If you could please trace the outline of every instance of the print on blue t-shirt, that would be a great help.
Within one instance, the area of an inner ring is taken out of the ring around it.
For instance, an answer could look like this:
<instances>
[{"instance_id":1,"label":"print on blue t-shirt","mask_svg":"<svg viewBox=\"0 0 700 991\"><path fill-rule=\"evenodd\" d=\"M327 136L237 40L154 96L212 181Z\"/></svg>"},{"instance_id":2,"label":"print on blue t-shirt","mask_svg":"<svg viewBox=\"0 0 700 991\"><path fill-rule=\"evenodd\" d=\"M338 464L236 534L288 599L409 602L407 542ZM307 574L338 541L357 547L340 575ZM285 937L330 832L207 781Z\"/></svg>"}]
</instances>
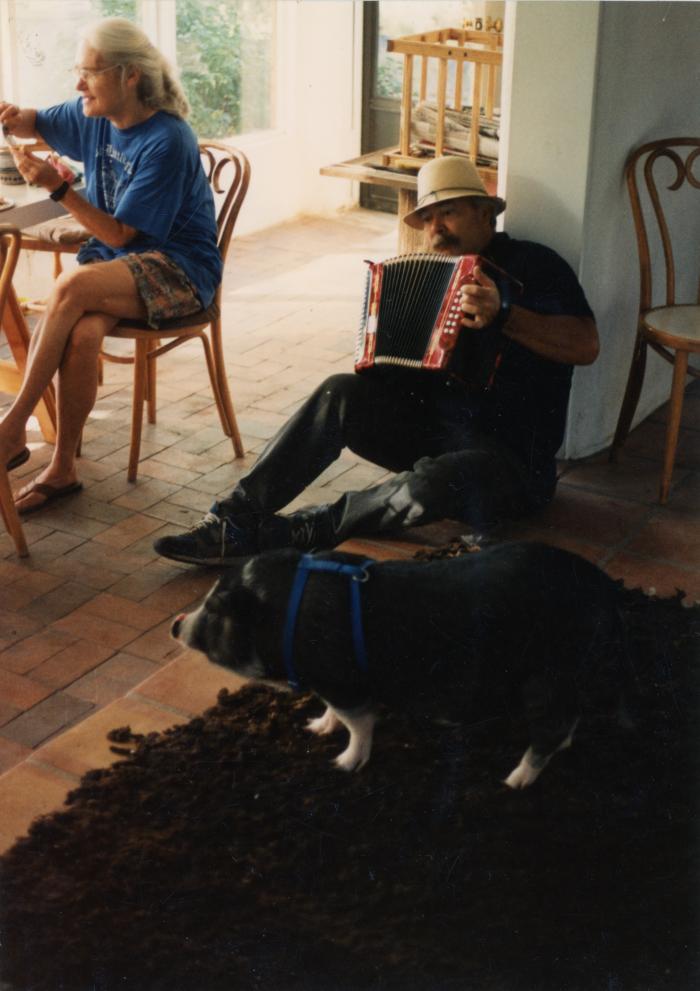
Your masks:
<instances>
[{"instance_id":1,"label":"print on blue t-shirt","mask_svg":"<svg viewBox=\"0 0 700 991\"><path fill-rule=\"evenodd\" d=\"M125 191L126 186L133 172L133 165L124 153L120 152L113 145L108 144L103 149L99 149L96 167L100 177L98 181L101 187L106 210L112 214L116 213L118 204ZM121 166L120 172L117 171L117 165Z\"/></svg>"}]
</instances>

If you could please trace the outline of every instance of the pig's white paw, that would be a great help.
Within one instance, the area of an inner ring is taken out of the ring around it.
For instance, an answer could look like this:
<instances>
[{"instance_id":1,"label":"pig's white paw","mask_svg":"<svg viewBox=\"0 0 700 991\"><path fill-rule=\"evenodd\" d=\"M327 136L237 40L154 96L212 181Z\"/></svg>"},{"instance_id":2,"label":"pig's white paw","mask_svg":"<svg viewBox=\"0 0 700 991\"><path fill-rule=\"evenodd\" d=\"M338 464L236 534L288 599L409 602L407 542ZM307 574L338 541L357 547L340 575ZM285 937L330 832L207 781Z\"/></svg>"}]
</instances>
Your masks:
<instances>
[{"instance_id":1,"label":"pig's white paw","mask_svg":"<svg viewBox=\"0 0 700 991\"><path fill-rule=\"evenodd\" d=\"M373 729L376 718L374 711L352 712L341 711L337 714L339 719L348 729L350 736L348 746L334 761L336 766L346 771L359 770L369 759L372 748Z\"/></svg>"},{"instance_id":2,"label":"pig's white paw","mask_svg":"<svg viewBox=\"0 0 700 991\"><path fill-rule=\"evenodd\" d=\"M369 760L369 748L365 754L360 746L355 746L351 743L343 752L334 759L333 763L340 769L349 772L359 770Z\"/></svg>"},{"instance_id":3,"label":"pig's white paw","mask_svg":"<svg viewBox=\"0 0 700 991\"><path fill-rule=\"evenodd\" d=\"M530 747L523 756L519 764L508 776L503 783L513 789L522 789L531 785L539 776L548 760L540 761L536 767L532 759L533 755L532 750Z\"/></svg>"},{"instance_id":4,"label":"pig's white paw","mask_svg":"<svg viewBox=\"0 0 700 991\"><path fill-rule=\"evenodd\" d=\"M327 708L325 712L319 717L308 720L305 729L317 735L327 735L331 734L341 727L342 724L331 708Z\"/></svg>"}]
</instances>

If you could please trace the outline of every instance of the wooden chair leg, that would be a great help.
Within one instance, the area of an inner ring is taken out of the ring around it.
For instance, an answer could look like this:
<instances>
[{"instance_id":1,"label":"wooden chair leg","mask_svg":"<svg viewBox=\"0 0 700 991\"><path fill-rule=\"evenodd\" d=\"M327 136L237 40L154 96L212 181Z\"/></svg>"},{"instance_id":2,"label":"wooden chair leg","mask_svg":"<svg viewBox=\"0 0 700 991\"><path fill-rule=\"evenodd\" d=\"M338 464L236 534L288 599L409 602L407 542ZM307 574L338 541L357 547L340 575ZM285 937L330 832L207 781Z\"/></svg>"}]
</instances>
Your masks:
<instances>
[{"instance_id":1,"label":"wooden chair leg","mask_svg":"<svg viewBox=\"0 0 700 991\"><path fill-rule=\"evenodd\" d=\"M2 328L13 355L16 366L23 371L26 365L29 348L29 335L26 323L14 291L11 291L7 298L4 312L2 316ZM51 383L45 391L34 412L39 422L40 428L45 439L49 443L55 443L57 418L56 410L55 391Z\"/></svg>"},{"instance_id":2,"label":"wooden chair leg","mask_svg":"<svg viewBox=\"0 0 700 991\"><path fill-rule=\"evenodd\" d=\"M7 472L3 465L0 469L0 511L7 530L14 542L18 556L27 557L29 553L20 520L15 505Z\"/></svg>"},{"instance_id":3,"label":"wooden chair leg","mask_svg":"<svg viewBox=\"0 0 700 991\"><path fill-rule=\"evenodd\" d=\"M243 452L242 444L225 377L220 375L216 365L210 340L205 333L199 335L204 349L212 390L224 433L232 439L235 457L243 457ZM221 387L223 381L223 392Z\"/></svg>"},{"instance_id":4,"label":"wooden chair leg","mask_svg":"<svg viewBox=\"0 0 700 991\"><path fill-rule=\"evenodd\" d=\"M147 369L146 392L148 419L149 424L156 424L156 385L157 371L155 358L147 360ZM148 340L148 353L155 351L160 345L160 339Z\"/></svg>"},{"instance_id":5,"label":"wooden chair leg","mask_svg":"<svg viewBox=\"0 0 700 991\"><path fill-rule=\"evenodd\" d=\"M219 395L227 423L222 422L225 431L232 439L236 458L242 458L245 452L239 430L225 370L220 319L211 322L211 345L215 372Z\"/></svg>"},{"instance_id":6,"label":"wooden chair leg","mask_svg":"<svg viewBox=\"0 0 700 991\"><path fill-rule=\"evenodd\" d=\"M620 412L616 429L609 456L610 461L615 462L618 451L623 445L627 437L638 403L644 379L646 363L647 341L638 333L631 364L625 393Z\"/></svg>"},{"instance_id":7,"label":"wooden chair leg","mask_svg":"<svg viewBox=\"0 0 700 991\"><path fill-rule=\"evenodd\" d=\"M685 383L688 366L688 351L677 350L675 356L671 394L668 416L662 478L660 488L659 502L663 504L667 503L675 460L684 395Z\"/></svg>"},{"instance_id":8,"label":"wooden chair leg","mask_svg":"<svg viewBox=\"0 0 700 991\"><path fill-rule=\"evenodd\" d=\"M137 338L135 342L134 365L134 389L132 409L132 424L128 470L128 481L135 482L137 476L142 428L143 410L146 394L148 369L147 371L149 342L145 339Z\"/></svg>"}]
</instances>

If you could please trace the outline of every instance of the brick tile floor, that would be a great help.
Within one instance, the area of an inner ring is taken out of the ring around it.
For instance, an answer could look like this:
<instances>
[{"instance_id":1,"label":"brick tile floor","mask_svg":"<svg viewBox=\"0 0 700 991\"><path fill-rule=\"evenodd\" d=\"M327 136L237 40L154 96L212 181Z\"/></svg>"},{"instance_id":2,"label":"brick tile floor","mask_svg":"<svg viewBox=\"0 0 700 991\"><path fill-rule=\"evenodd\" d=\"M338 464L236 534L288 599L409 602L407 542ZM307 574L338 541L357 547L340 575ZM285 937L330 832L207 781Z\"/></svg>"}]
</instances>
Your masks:
<instances>
[{"instance_id":1,"label":"brick tile floor","mask_svg":"<svg viewBox=\"0 0 700 991\"><path fill-rule=\"evenodd\" d=\"M333 219L306 218L236 240L228 266L224 296L224 332L227 366L246 451L245 459L233 462L231 442L222 435L197 342L163 357L158 366L158 424L145 425L137 484L127 482L132 369L107 363L98 401L85 430L80 471L85 490L25 521L31 557L20 562L6 533L0 533L0 851L24 833L34 817L58 807L85 770L114 761L106 736L110 728L129 724L135 732L157 731L191 717L215 702L218 688L237 686L238 680L169 640L171 617L204 596L214 574L158 559L151 547L154 537L191 524L248 469L273 433L327 374L350 369L364 276L363 258L390 255L395 249L396 218L357 210ZM691 386L687 394L679 455L669 505L657 505L665 410L658 411L633 432L618 465L610 465L605 454L561 467L562 477L555 503L537 519L511 529L509 536L544 540L579 552L629 583L669 594L680 586L693 599L700 598L700 389ZM347 453L292 505L328 500L347 488L371 485L386 474ZM411 532L402 543L369 539L350 542L352 550L376 557L412 555L418 545L438 545L465 528L446 522ZM49 451L32 421L30 462L12 475L15 487L25 483L48 458Z\"/></svg>"}]
</instances>

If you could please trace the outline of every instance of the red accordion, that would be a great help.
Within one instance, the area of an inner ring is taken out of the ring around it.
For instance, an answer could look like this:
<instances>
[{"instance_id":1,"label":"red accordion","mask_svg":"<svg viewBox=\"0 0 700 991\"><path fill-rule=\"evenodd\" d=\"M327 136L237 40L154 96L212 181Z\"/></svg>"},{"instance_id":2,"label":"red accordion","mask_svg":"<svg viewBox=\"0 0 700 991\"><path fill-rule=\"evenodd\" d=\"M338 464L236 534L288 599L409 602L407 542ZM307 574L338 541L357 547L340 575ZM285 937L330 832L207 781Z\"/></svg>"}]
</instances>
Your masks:
<instances>
[{"instance_id":1,"label":"red accordion","mask_svg":"<svg viewBox=\"0 0 700 991\"><path fill-rule=\"evenodd\" d=\"M380 263L369 262L363 307L355 354L355 370L359 372L381 365L392 365L431 370L448 370L459 341L467 339L470 348L478 347L481 353L473 364L480 366L476 376L481 386L488 386L497 367L505 338L495 330L471 331L462 327L461 286L474 281L474 267L482 267L497 280L502 293L500 276L509 282L509 277L485 258L475 255L449 256L430 253L417 253L392 258Z\"/></svg>"}]
</instances>

